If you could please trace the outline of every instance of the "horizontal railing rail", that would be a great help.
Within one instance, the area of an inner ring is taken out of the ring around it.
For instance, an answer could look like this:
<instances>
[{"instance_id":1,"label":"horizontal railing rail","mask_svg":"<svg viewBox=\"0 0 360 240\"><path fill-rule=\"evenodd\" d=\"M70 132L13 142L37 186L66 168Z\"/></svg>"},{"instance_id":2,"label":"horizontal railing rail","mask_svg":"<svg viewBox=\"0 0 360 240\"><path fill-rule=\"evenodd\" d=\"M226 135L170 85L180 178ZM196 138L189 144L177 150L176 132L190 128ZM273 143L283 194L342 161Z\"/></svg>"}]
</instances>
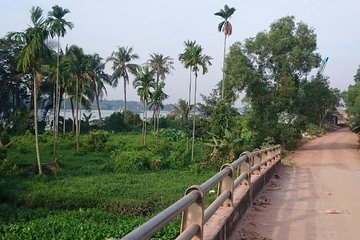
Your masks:
<instances>
[{"instance_id":1,"label":"horizontal railing rail","mask_svg":"<svg viewBox=\"0 0 360 240\"><path fill-rule=\"evenodd\" d=\"M177 239L203 239L203 227L220 207L233 207L233 200L234 190L241 185L245 187L249 187L251 183L251 174L260 175L261 171L280 159L281 149L280 145L270 147L261 149L256 149L252 152L245 152L241 154L239 158L229 164L224 164L218 173L200 185L190 186L183 197L148 221L121 239L126 240L141 240L149 238L180 214L182 214L181 225L181 232ZM218 185L217 198L204 210L204 194L216 185Z\"/></svg>"}]
</instances>

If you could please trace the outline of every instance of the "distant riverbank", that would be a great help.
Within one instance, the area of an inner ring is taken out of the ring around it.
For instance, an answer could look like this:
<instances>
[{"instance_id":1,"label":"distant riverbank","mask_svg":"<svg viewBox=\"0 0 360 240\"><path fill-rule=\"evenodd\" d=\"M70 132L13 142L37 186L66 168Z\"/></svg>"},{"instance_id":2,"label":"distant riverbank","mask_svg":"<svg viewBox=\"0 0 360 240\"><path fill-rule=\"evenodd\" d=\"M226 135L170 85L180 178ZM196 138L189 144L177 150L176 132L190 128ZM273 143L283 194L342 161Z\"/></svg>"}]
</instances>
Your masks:
<instances>
[{"instance_id":1,"label":"distant riverbank","mask_svg":"<svg viewBox=\"0 0 360 240\"><path fill-rule=\"evenodd\" d=\"M79 112L81 119L84 119L84 113L87 117L88 116L91 114L90 120L95 120L99 119L99 115L98 110L92 110L90 111L86 110L82 110ZM102 118L104 118L109 116L118 110L101 110L101 114ZM72 114L71 109L66 109L65 113L65 117L66 119L70 118L71 119L73 118ZM171 111L160 111L160 116L164 116L164 117ZM153 111L147 111L147 115L148 117L152 117ZM60 116L64 117L64 111L65 110L61 109L60 114ZM47 116L48 119L52 119L52 112L50 113L49 111L50 115ZM143 112L139 113L139 114L142 119L143 116ZM39 116L41 113L42 109L39 110Z\"/></svg>"}]
</instances>

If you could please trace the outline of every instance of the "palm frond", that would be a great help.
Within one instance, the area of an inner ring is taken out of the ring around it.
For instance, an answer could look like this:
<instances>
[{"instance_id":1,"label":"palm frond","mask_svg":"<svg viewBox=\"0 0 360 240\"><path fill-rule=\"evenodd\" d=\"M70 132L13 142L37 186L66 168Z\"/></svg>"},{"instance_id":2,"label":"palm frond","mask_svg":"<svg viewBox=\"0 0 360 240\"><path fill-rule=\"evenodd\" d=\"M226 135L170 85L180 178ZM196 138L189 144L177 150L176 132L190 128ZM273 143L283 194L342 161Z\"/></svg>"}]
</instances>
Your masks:
<instances>
[{"instance_id":1,"label":"palm frond","mask_svg":"<svg viewBox=\"0 0 360 240\"><path fill-rule=\"evenodd\" d=\"M218 26L218 30L219 32L223 31L223 27L225 23L225 21L221 21L223 22L220 22Z\"/></svg>"}]
</instances>

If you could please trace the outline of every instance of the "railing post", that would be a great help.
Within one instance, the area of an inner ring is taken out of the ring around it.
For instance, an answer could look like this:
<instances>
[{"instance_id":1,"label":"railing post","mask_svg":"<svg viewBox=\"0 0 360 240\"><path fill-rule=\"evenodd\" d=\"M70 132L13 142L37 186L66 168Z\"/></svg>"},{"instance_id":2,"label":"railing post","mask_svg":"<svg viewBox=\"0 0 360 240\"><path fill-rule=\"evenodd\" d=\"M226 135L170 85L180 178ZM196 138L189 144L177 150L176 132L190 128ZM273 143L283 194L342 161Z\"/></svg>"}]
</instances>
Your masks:
<instances>
[{"instance_id":1,"label":"railing post","mask_svg":"<svg viewBox=\"0 0 360 240\"><path fill-rule=\"evenodd\" d=\"M251 182L251 174L252 160L251 153L248 151L241 153L240 157L246 155L247 157L246 161L242 163L241 164L239 169L238 176L242 175L243 173L247 173L247 177L245 182L245 180L241 182L241 185L250 186Z\"/></svg>"},{"instance_id":2,"label":"railing post","mask_svg":"<svg viewBox=\"0 0 360 240\"><path fill-rule=\"evenodd\" d=\"M204 213L203 197L203 193L200 188L200 187L196 185L197 186L192 186L186 190L185 195L189 194L191 192L196 191L198 192L200 197L188 207L184 210L182 214L181 229L181 233L185 231L188 227L190 227L194 224L199 226L199 230L196 235L191 239L194 240L202 240L203 238Z\"/></svg>"},{"instance_id":3,"label":"railing post","mask_svg":"<svg viewBox=\"0 0 360 240\"><path fill-rule=\"evenodd\" d=\"M218 189L217 196L219 197L223 192L228 191L230 192L230 194L227 200L224 201L223 206L230 207L234 206L233 205L233 195L234 185L233 176L234 170L231 164L225 164L221 167L220 171L226 168L228 168L231 170L229 174L221 180L218 185Z\"/></svg>"},{"instance_id":4,"label":"railing post","mask_svg":"<svg viewBox=\"0 0 360 240\"><path fill-rule=\"evenodd\" d=\"M260 152L261 158L261 162L266 161L264 165L263 163L260 167L260 171L261 171L267 168L268 166L267 160L268 154L267 156L267 151L266 149L262 149Z\"/></svg>"},{"instance_id":5,"label":"railing post","mask_svg":"<svg viewBox=\"0 0 360 240\"><path fill-rule=\"evenodd\" d=\"M256 153L253 158L253 166L258 165L259 167L254 174L259 175L260 175L261 171L260 170L261 166L260 165L262 160L261 158L261 154L259 149L255 149L254 148L253 153Z\"/></svg>"},{"instance_id":6,"label":"railing post","mask_svg":"<svg viewBox=\"0 0 360 240\"><path fill-rule=\"evenodd\" d=\"M279 159L281 158L281 145L277 145L276 148L276 158Z\"/></svg>"}]
</instances>

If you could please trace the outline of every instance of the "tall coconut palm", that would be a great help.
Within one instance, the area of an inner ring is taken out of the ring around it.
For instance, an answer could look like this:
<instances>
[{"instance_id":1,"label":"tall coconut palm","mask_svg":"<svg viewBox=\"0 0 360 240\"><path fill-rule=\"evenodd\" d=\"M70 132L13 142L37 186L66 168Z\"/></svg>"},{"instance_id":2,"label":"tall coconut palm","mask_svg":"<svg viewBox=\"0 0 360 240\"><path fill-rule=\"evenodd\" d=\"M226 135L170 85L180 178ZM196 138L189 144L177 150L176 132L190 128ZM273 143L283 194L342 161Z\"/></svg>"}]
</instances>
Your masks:
<instances>
[{"instance_id":1,"label":"tall coconut palm","mask_svg":"<svg viewBox=\"0 0 360 240\"><path fill-rule=\"evenodd\" d=\"M36 149L36 154L38 169L39 174L42 174L40 154L39 151L38 135L37 114L37 83L41 81L43 77L40 71L41 66L43 66L45 61L51 59L51 51L45 43L49 36L49 32L47 31L43 16L43 10L39 7L32 7L30 12L31 14L31 18L32 26L31 26L23 32L17 33L12 34L13 37L20 39L24 46L21 51L17 59L17 68L20 72L27 73L31 73L33 80L33 96L34 118L35 141Z\"/></svg>"},{"instance_id":2,"label":"tall coconut palm","mask_svg":"<svg viewBox=\"0 0 360 240\"><path fill-rule=\"evenodd\" d=\"M155 133L158 133L159 127L160 110L164 108L163 101L169 97L164 91L165 83L166 82L160 82L159 84L155 84L155 89L152 93L151 101L150 102L149 107L154 109L154 129Z\"/></svg>"},{"instance_id":3,"label":"tall coconut palm","mask_svg":"<svg viewBox=\"0 0 360 240\"><path fill-rule=\"evenodd\" d=\"M171 57L162 55L163 54L153 53L155 54L150 54L150 58L148 61L148 63L151 68L156 74L156 84L159 84L159 81L160 79L164 81L166 77L166 74L170 74L172 69L174 69L173 64L174 63L172 58Z\"/></svg>"},{"instance_id":4,"label":"tall coconut palm","mask_svg":"<svg viewBox=\"0 0 360 240\"><path fill-rule=\"evenodd\" d=\"M232 33L232 25L230 21L229 20L233 14L236 10L235 8L231 7L231 8L227 5L225 5L223 9L221 9L213 15L219 16L224 20L220 22L218 26L218 31L221 32L221 31L224 32L225 37L224 38L224 48L223 63L223 67L222 71L223 73L222 77L221 94L221 98L224 98L224 89L225 81L224 77L225 65L226 45L226 43L227 37L231 35Z\"/></svg>"},{"instance_id":5,"label":"tall coconut palm","mask_svg":"<svg viewBox=\"0 0 360 240\"><path fill-rule=\"evenodd\" d=\"M153 53L155 54L150 54L150 58L148 61L148 63L150 67L156 74L156 84L155 91L153 95L153 99L154 104L150 104L155 108L153 108L154 112L154 129L156 133L158 128L157 126L159 122L160 110L160 106L162 105L162 101L166 99L168 97L163 91L165 85L164 81L166 77L166 74L170 74L172 69L174 69L173 64L174 63L172 58L171 57L162 55L163 54ZM162 81L162 83L160 83L160 78Z\"/></svg>"},{"instance_id":6,"label":"tall coconut palm","mask_svg":"<svg viewBox=\"0 0 360 240\"><path fill-rule=\"evenodd\" d=\"M196 120L196 107L197 103L196 101L197 89L197 85L198 73L202 68L202 73L203 75L208 72L208 67L209 65L210 67L212 58L209 56L203 53L203 49L200 45L196 44L195 46L189 49L188 57L188 63L191 67L192 71L193 71L195 80L194 87L194 98L193 117L193 121L192 142L192 155L191 160L195 159L194 158L194 144L195 138Z\"/></svg>"},{"instance_id":7,"label":"tall coconut palm","mask_svg":"<svg viewBox=\"0 0 360 240\"><path fill-rule=\"evenodd\" d=\"M137 75L133 83L134 88L137 89L137 92L143 105L143 117L144 115L142 132L143 136L143 143L145 146L146 142L146 138L147 118L147 105L151 98L152 94L152 88L154 88L154 72L150 70L148 66L144 66L141 70Z\"/></svg>"},{"instance_id":8,"label":"tall coconut palm","mask_svg":"<svg viewBox=\"0 0 360 240\"><path fill-rule=\"evenodd\" d=\"M52 7L53 10L48 13L48 18L45 23L47 23L52 37L57 36L57 65L55 89L54 119L54 136L53 153L56 157L56 144L58 136L58 119L60 96L59 72L60 56L60 37L64 37L66 33L66 28L72 29L74 27L73 23L69 22L64 19L64 16L71 11L63 8L57 5Z\"/></svg>"},{"instance_id":9,"label":"tall coconut palm","mask_svg":"<svg viewBox=\"0 0 360 240\"><path fill-rule=\"evenodd\" d=\"M190 62L191 57L190 50L196 45L196 41L192 41L189 40L185 41L184 40L185 49L183 53L179 54L179 62L180 60L186 69L190 68L189 69L189 81L188 100L188 107L190 113L191 101L191 97L192 79L192 70L189 60Z\"/></svg>"},{"instance_id":10,"label":"tall coconut palm","mask_svg":"<svg viewBox=\"0 0 360 240\"><path fill-rule=\"evenodd\" d=\"M99 120L102 121L101 111L100 106L100 98L102 98L107 93L106 89L105 84L111 84L110 77L111 79L110 75L106 74L104 70L105 68L105 64L106 63L102 62L102 58L98 54L94 54L90 56L90 70L91 70L89 75L92 82L93 89L94 95L95 93L95 98L97 105L99 116Z\"/></svg>"},{"instance_id":11,"label":"tall coconut palm","mask_svg":"<svg viewBox=\"0 0 360 240\"><path fill-rule=\"evenodd\" d=\"M126 85L129 84L129 76L128 71L135 76L140 68L141 67L137 64L131 63L131 60L132 61L139 58L139 56L138 55L133 53L133 48L131 47L118 47L118 48L117 52L113 52L109 58L108 57L108 61L112 61L113 65L112 69L114 70L113 74L111 76L112 83L115 88L118 84L118 80L122 77L124 82L124 112L126 115L127 108Z\"/></svg>"},{"instance_id":12,"label":"tall coconut palm","mask_svg":"<svg viewBox=\"0 0 360 240\"><path fill-rule=\"evenodd\" d=\"M86 106L90 105L82 93L86 91L90 92L91 87L88 87L86 84L89 79L89 73L90 57L84 54L83 49L74 45L68 49L68 50L64 58L64 64L63 62L64 69L71 82L69 88L67 92L69 95L72 102L75 101L75 110L73 111L74 115L73 117L75 125L76 141L76 150L79 151L79 137L80 133L79 114L79 108L81 104Z\"/></svg>"}]
</instances>

